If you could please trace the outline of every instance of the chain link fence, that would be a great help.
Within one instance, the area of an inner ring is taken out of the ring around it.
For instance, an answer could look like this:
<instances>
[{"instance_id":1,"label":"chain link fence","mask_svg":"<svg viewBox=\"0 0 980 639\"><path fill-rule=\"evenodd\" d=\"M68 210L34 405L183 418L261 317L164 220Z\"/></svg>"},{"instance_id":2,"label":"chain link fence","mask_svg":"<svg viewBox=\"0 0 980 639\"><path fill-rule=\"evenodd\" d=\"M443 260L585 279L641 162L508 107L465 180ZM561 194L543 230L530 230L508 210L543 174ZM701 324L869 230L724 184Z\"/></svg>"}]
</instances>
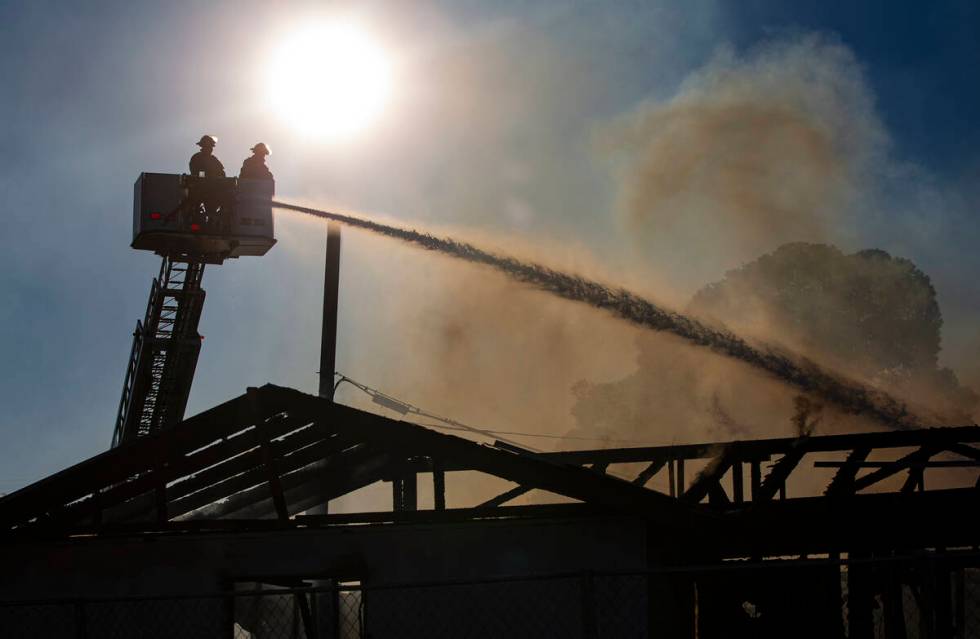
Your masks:
<instances>
[{"instance_id":1,"label":"chain link fence","mask_svg":"<svg viewBox=\"0 0 980 639\"><path fill-rule=\"evenodd\" d=\"M574 639L637 638L691 639L789 637L846 637L850 639L980 639L980 567L933 557L901 560L864 559L847 561L734 561L708 567L666 569L636 574L595 573L512 579L380 586L330 581L307 581L303 588L284 588L261 582L236 583L232 592L205 596L141 597L0 603L0 638L114 638L331 639L557 637Z\"/></svg>"}]
</instances>

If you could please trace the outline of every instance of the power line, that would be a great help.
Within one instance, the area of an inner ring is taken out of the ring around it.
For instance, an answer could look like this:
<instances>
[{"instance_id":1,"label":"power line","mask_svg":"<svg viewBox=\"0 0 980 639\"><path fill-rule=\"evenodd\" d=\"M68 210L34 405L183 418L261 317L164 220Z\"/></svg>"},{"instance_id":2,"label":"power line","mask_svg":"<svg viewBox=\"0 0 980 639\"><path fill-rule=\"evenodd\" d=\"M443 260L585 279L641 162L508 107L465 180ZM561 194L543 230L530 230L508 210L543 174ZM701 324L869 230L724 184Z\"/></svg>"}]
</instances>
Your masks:
<instances>
[{"instance_id":1,"label":"power line","mask_svg":"<svg viewBox=\"0 0 980 639\"><path fill-rule=\"evenodd\" d=\"M527 447L505 439L496 437L497 433L490 431L473 427L455 420L437 415L361 383L340 373L334 375L339 378L334 387L335 392L342 383L346 382L371 397L373 402L403 415L414 415L425 418L437 420L447 425L441 428L471 432L492 439L496 439L512 446L526 449Z\"/></svg>"},{"instance_id":2,"label":"power line","mask_svg":"<svg viewBox=\"0 0 980 639\"><path fill-rule=\"evenodd\" d=\"M337 380L334 386L335 392L342 383L346 382L371 397L373 402L391 410L398 412L404 415L410 414L442 422L442 424L418 423L419 425L436 429L471 432L488 437L492 436L512 445L518 445L498 437L502 435L561 440L572 440L627 444L645 446L654 446L658 443L623 439L575 436L550 433L534 433L522 431L511 431L484 429L476 428L450 418L441 417L388 394L357 381L341 373L335 373Z\"/></svg>"}]
</instances>

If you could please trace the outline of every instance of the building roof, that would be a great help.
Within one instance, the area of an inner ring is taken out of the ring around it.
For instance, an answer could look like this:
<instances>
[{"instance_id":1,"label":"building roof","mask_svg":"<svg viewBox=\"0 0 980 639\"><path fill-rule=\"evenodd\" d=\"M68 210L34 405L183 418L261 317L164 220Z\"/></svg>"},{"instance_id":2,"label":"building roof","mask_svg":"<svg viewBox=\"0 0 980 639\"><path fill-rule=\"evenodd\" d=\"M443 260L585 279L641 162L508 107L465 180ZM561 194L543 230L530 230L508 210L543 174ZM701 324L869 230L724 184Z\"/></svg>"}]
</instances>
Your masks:
<instances>
[{"instance_id":1,"label":"building roof","mask_svg":"<svg viewBox=\"0 0 980 639\"><path fill-rule=\"evenodd\" d=\"M128 442L0 498L0 535L17 537L134 534L427 521L462 522L475 520L622 515L646 520L662 542L729 555L844 551L857 545L888 542L949 547L975 543L980 527L970 516L980 492L975 485L980 458L978 426L670 446L536 453L502 442L485 444L348 407L288 388L266 384L182 422L174 428ZM461 471L476 471L513 483L513 488L479 504L446 508L445 480ZM392 511L343 514L307 514L311 509L380 481L392 482ZM505 506L513 499L537 488L558 497L559 504ZM417 509L418 474L431 475L434 509ZM941 480L926 479L928 469L942 476ZM949 482L952 472L966 487Z\"/></svg>"},{"instance_id":2,"label":"building roof","mask_svg":"<svg viewBox=\"0 0 980 639\"><path fill-rule=\"evenodd\" d=\"M0 530L42 527L49 530L78 530L94 526L272 518L285 519L380 480L400 479L420 472L475 470L516 483L525 490L536 488L600 508L639 514L677 531L691 528L709 515L665 495L593 469L504 445L487 445L351 408L287 388L267 384L190 418L171 429L118 446L0 499Z\"/></svg>"}]
</instances>

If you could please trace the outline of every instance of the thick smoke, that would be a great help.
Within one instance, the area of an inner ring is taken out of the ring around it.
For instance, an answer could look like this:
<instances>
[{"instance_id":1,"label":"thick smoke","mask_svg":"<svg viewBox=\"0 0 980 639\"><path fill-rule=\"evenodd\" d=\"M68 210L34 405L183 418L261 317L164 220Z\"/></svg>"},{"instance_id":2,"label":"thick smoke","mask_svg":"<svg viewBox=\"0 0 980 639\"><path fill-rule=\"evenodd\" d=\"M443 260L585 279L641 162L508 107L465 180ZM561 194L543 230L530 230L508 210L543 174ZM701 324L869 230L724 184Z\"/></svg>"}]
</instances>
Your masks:
<instances>
[{"instance_id":1,"label":"thick smoke","mask_svg":"<svg viewBox=\"0 0 980 639\"><path fill-rule=\"evenodd\" d=\"M656 251L671 261L667 268L684 268L708 275L707 270L753 258L785 242L834 240L848 235L870 173L887 146L887 138L877 118L861 71L848 49L814 36L807 39L772 43L742 58L724 50L711 63L685 81L671 100L650 102L606 128L600 138L602 147L612 159L619 182L618 207L642 254L657 261ZM674 251L693 251L701 265L691 264Z\"/></svg>"},{"instance_id":2,"label":"thick smoke","mask_svg":"<svg viewBox=\"0 0 980 639\"><path fill-rule=\"evenodd\" d=\"M577 399L571 411L578 425L572 434L581 435L592 433L611 438L654 439L657 444L686 443L792 436L796 431L792 420L794 390L765 372L716 354L708 349L695 347L685 340L662 333L642 330L634 341L636 354L629 359L635 368L611 382L603 382L595 377L584 379L572 388ZM857 417L847 418L839 411L834 411L823 428L842 432L858 428L869 429L874 423Z\"/></svg>"},{"instance_id":3,"label":"thick smoke","mask_svg":"<svg viewBox=\"0 0 980 639\"><path fill-rule=\"evenodd\" d=\"M723 52L679 87L672 99L648 102L599 131L601 146L614 160L619 215L638 258L628 272L610 276L542 245L516 250L510 237L499 252L483 237L466 244L358 220L360 227L504 271L514 280L532 284L522 287L481 274L480 270L446 268L441 258L413 261L408 273L380 240L366 244L371 278L395 279L396 289L386 293L386 312L393 307L392 319L371 318L370 348L388 361L363 378L419 403L481 426L564 434L572 418L579 426L569 435L607 438L610 445L627 445L623 440L657 442L785 436L795 432L868 430L875 424L902 427L941 421L917 407L918 418L877 388L874 379L855 384L827 369L855 375L821 349L805 349L762 315L749 331L722 318L736 333L669 312L647 300L669 300L669 307L682 308L691 294L726 271L792 241L833 242L849 252L877 245L914 258L916 254L880 239L880 221L892 213L875 194L875 183L888 166L888 142L860 67L846 48L822 38L809 37L772 43L741 56ZM506 198L480 193L448 203L450 209L506 211ZM609 217L593 215L582 238L599 235ZM559 298L583 301L610 313L576 312ZM370 291L348 293L357 308L372 302ZM565 209L535 201L541 217ZM601 285L610 281L623 283L640 296ZM593 441L561 440L561 447L596 445ZM793 396L804 397L814 405L801 411ZM627 319L642 331L611 320L613 316ZM529 260L502 259L502 254L530 256ZM456 228L438 235L460 238ZM540 185L548 193L564 190ZM612 201L600 191L597 200ZM614 344L601 343L596 332ZM567 273L589 274L588 280Z\"/></svg>"},{"instance_id":4,"label":"thick smoke","mask_svg":"<svg viewBox=\"0 0 980 639\"><path fill-rule=\"evenodd\" d=\"M709 327L679 313L663 309L627 290L610 288L601 283L551 269L545 266L493 254L466 243L381 224L356 217L282 203L273 203L278 208L296 211L335 221L397 239L462 260L491 267L513 279L572 301L584 303L644 328L671 334L692 344L750 365L806 393L818 396L832 403L845 412L865 416L892 428L909 428L921 425L920 418L910 412L906 405L884 393L844 379L823 370L813 362L795 357L771 347L752 345L725 329Z\"/></svg>"},{"instance_id":5,"label":"thick smoke","mask_svg":"<svg viewBox=\"0 0 980 639\"><path fill-rule=\"evenodd\" d=\"M889 152L889 142L861 67L848 49L819 35L769 42L738 57L726 50L684 82L671 99L648 102L606 128L601 139L612 158L619 182L618 211L643 259L693 288L719 278L720 272L756 259L784 244L819 241L857 251L871 247L889 248L893 254L910 256L933 272L931 253L945 251L950 243L926 240L949 214L949 199L929 198L928 215L912 214L916 200L931 189L921 173L901 168ZM940 413L962 420L964 410L932 383L902 389L895 379L868 374L849 352L843 359L831 349L801 343L790 324L776 322L751 289L738 294L743 313L739 317L727 316L722 320L740 335L783 345L876 387L913 396ZM809 321L822 324L827 335L839 335L838 345L846 344L847 324L836 320L853 317L857 306L832 285L813 297ZM902 292L870 268L863 276L879 296L902 296ZM660 373L658 368L639 375L652 382ZM808 276L789 269L785 273L786 280ZM895 348L914 347L911 339ZM711 404L701 401L701 409L711 411ZM904 199L886 194L902 192Z\"/></svg>"},{"instance_id":6,"label":"thick smoke","mask_svg":"<svg viewBox=\"0 0 980 639\"><path fill-rule=\"evenodd\" d=\"M794 398L794 415L792 420L797 431L797 435L801 437L809 436L813 434L822 417L821 415L823 407L821 403L813 400L804 395L799 395Z\"/></svg>"}]
</instances>

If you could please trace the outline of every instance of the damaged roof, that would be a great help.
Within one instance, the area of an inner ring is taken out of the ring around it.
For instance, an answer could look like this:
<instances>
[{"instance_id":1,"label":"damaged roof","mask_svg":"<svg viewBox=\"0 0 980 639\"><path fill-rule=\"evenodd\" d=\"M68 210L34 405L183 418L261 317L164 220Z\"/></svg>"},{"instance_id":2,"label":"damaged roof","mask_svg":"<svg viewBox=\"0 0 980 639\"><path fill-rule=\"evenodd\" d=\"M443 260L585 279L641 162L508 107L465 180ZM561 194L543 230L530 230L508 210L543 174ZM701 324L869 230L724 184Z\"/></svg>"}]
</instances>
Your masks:
<instances>
[{"instance_id":1,"label":"damaged roof","mask_svg":"<svg viewBox=\"0 0 980 639\"><path fill-rule=\"evenodd\" d=\"M421 472L478 471L518 484L522 491L540 489L599 508L641 515L679 533L690 530L709 515L663 494L590 468L505 445L487 445L340 405L329 400L271 384L263 386L188 419L169 430L132 441L91 458L0 499L0 531L33 530L65 531L126 525L137 528L183 523L265 519L287 520L304 511L381 480L393 480ZM496 506L495 499L481 506Z\"/></svg>"},{"instance_id":2,"label":"damaged roof","mask_svg":"<svg viewBox=\"0 0 980 639\"><path fill-rule=\"evenodd\" d=\"M267 384L186 420L171 429L137 439L89 459L0 499L0 536L17 537L135 534L320 526L606 516L642 518L661 543L731 556L847 551L863 544L954 546L975 543L980 527L971 516L980 493L977 471L980 466L980 428L974 426L650 447L535 453L504 442L484 444L352 408L287 388ZM516 485L475 506L447 508L446 479L460 471L478 471ZM311 509L380 481L392 483L391 511L329 514ZM511 506L503 505L532 490L543 490L564 503ZM431 475L432 509L418 510L418 474ZM948 482L953 470L962 487Z\"/></svg>"}]
</instances>

